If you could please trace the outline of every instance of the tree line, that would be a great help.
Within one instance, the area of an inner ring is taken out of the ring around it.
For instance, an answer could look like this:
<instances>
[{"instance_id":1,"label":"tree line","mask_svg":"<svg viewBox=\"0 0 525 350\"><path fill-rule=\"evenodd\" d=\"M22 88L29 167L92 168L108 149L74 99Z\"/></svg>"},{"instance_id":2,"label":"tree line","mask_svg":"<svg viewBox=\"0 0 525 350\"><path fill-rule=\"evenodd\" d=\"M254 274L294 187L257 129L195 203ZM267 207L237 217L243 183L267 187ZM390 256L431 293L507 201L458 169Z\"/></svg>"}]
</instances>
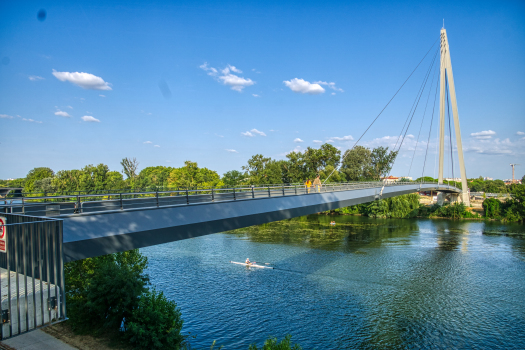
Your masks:
<instances>
[{"instance_id":1,"label":"tree line","mask_svg":"<svg viewBox=\"0 0 525 350\"><path fill-rule=\"evenodd\" d=\"M47 167L40 167L30 170L25 178L8 181L0 179L0 187L18 187L29 193L52 193L93 192L109 190L145 190L208 187L230 187L248 185L292 183L302 183L308 179L313 179L319 174L322 181L329 177L328 182L378 180L389 173L398 152L388 151L388 147L379 147L372 149L358 146L341 156L341 151L326 142L317 149L309 147L303 152L292 152L286 155L286 159L278 160L259 154L253 155L241 169L228 171L221 177L216 171L200 166L195 162L187 160L182 167L152 166L138 171L139 163L135 158L124 158L121 162L122 172L111 170L106 164L88 165L80 169L54 171Z\"/></svg>"},{"instance_id":2,"label":"tree line","mask_svg":"<svg viewBox=\"0 0 525 350\"><path fill-rule=\"evenodd\" d=\"M317 149L309 147L304 152L291 152L286 155L286 159L279 160L259 154L253 155L241 169L228 171L221 176L216 172L189 160L182 167L150 166L139 171L139 162L134 158L125 158L121 161L122 171L110 170L106 164L88 165L80 169L54 171L47 167L40 167L30 170L26 177L8 181L0 179L0 187L20 187L27 193L65 194L79 191L88 193L111 190L152 190L163 189L248 186L252 185L294 183L302 183L319 175L322 181L333 182L358 181L378 181L389 174L391 170L398 153L386 147L369 148L361 146L357 146L341 155L341 151L326 142ZM471 192L509 193L510 187L500 180L485 180L481 177L467 180ZM413 181L423 181L438 182L433 177L421 177ZM450 182L451 185L461 188L461 182Z\"/></svg>"}]
</instances>

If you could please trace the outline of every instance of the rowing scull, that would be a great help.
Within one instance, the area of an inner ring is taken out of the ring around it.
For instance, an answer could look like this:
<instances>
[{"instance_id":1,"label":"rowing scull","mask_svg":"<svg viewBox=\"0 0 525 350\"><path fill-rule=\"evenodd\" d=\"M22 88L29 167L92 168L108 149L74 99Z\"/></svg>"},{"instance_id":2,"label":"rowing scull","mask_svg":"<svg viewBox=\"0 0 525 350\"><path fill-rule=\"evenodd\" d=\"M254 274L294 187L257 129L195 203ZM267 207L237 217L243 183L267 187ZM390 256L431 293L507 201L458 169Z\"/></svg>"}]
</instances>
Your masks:
<instances>
[{"instance_id":1,"label":"rowing scull","mask_svg":"<svg viewBox=\"0 0 525 350\"><path fill-rule=\"evenodd\" d=\"M254 264L246 264L246 263L230 261L231 263L236 264L243 265L249 267L263 268L274 269L274 267L269 266L265 266Z\"/></svg>"}]
</instances>

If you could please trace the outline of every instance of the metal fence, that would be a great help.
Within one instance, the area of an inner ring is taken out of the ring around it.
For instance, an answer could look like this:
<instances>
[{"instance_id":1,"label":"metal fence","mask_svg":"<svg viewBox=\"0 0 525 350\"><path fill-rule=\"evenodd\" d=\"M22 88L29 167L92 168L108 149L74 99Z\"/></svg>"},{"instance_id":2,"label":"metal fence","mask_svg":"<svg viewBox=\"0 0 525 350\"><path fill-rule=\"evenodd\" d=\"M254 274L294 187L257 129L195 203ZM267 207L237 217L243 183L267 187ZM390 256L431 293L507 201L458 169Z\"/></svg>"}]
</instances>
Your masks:
<instances>
[{"instance_id":1,"label":"metal fence","mask_svg":"<svg viewBox=\"0 0 525 350\"><path fill-rule=\"evenodd\" d=\"M187 205L200 203L256 199L274 197L343 191L382 187L431 184L437 186L436 182L424 183L402 182L395 183L373 182L352 182L350 183L332 183L316 186L307 187L304 185L288 184L226 188L214 188L188 189L164 191L116 193L64 195L56 196L23 197L15 200L4 200L4 211L12 213L28 214L39 216L54 216L127 209L170 206L177 205ZM442 188L460 190L452 186L442 185Z\"/></svg>"},{"instance_id":2,"label":"metal fence","mask_svg":"<svg viewBox=\"0 0 525 350\"><path fill-rule=\"evenodd\" d=\"M1 338L4 339L67 319L66 318L62 241L62 220L11 214L0 213L0 217L5 218L6 224L0 227L0 232L6 232L1 239L5 239L5 252L0 252L0 262L1 328Z\"/></svg>"}]
</instances>

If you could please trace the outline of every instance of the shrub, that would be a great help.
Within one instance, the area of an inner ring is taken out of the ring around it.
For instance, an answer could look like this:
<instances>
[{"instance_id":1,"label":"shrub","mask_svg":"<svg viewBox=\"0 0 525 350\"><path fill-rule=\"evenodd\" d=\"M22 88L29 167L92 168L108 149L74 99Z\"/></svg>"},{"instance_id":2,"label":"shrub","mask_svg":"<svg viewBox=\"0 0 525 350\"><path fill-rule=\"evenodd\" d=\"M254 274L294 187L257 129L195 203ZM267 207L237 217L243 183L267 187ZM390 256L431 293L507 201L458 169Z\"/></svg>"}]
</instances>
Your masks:
<instances>
[{"instance_id":1,"label":"shrub","mask_svg":"<svg viewBox=\"0 0 525 350\"><path fill-rule=\"evenodd\" d=\"M90 317L94 328L105 329L112 331L116 331L120 328L123 318L127 319L131 316L133 309L137 307L140 297L145 291L145 286L148 279L138 272L133 270L126 266L122 266L118 264L108 262L99 267L99 271L94 275L87 291L86 307L89 311Z\"/></svg>"},{"instance_id":2,"label":"shrub","mask_svg":"<svg viewBox=\"0 0 525 350\"><path fill-rule=\"evenodd\" d=\"M180 311L177 307L176 303L167 299L162 292L152 290L142 295L137 307L133 311L129 320L126 324L126 329L124 335L135 348L140 349L181 349L185 344L185 337L181 333L183 322Z\"/></svg>"},{"instance_id":3,"label":"shrub","mask_svg":"<svg viewBox=\"0 0 525 350\"><path fill-rule=\"evenodd\" d=\"M279 343L278 342L277 338L274 338L270 337L264 342L263 346L260 350L302 350L301 346L297 344L296 344L292 346L291 343L291 335L286 335L284 339ZM249 350L258 350L260 349L255 345L257 344L252 344L249 346Z\"/></svg>"},{"instance_id":4,"label":"shrub","mask_svg":"<svg viewBox=\"0 0 525 350\"><path fill-rule=\"evenodd\" d=\"M485 217L490 218L499 218L501 215L501 208L502 204L498 199L492 198L488 198L483 201L482 205L484 210Z\"/></svg>"},{"instance_id":5,"label":"shrub","mask_svg":"<svg viewBox=\"0 0 525 350\"><path fill-rule=\"evenodd\" d=\"M65 265L66 295L69 321L74 331L84 333L96 333L102 330L118 332L122 318L130 315L130 311L138 302L138 298L142 293L149 278L143 272L147 265L147 258L139 253L137 249L126 252L118 253L71 262Z\"/></svg>"}]
</instances>

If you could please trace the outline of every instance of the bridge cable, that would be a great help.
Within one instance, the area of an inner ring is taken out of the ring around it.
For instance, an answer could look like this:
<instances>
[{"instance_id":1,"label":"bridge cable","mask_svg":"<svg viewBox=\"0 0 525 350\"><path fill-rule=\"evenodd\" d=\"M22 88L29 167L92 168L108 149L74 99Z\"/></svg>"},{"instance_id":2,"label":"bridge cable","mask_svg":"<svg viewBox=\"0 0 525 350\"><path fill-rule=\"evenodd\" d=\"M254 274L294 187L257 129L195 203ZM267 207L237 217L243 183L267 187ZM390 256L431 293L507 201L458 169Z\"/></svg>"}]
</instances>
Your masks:
<instances>
[{"instance_id":1,"label":"bridge cable","mask_svg":"<svg viewBox=\"0 0 525 350\"><path fill-rule=\"evenodd\" d=\"M429 76L432 69L436 60L437 54L440 51L438 50L435 55L423 80L422 85L416 96L415 105L414 109L410 111L412 114L409 113L399 137L398 136L398 141L401 137L402 134L403 136L396 152L397 142L393 149L393 153L395 157L391 164L392 164L386 177L390 176L391 172L401 148L404 142L405 138L414 116L418 106L424 90L428 81ZM408 121L408 125L405 130L405 127ZM381 195L382 195L383 190L382 188Z\"/></svg>"},{"instance_id":2,"label":"bridge cable","mask_svg":"<svg viewBox=\"0 0 525 350\"><path fill-rule=\"evenodd\" d=\"M436 82L435 96L431 120L428 137L427 144L426 152L425 153L425 157L421 178L421 182L423 182L424 174L428 152L430 141L431 134L435 109L436 102L437 98L437 94L439 85L439 79L437 79ZM439 70L438 73L439 75Z\"/></svg>"},{"instance_id":3,"label":"bridge cable","mask_svg":"<svg viewBox=\"0 0 525 350\"><path fill-rule=\"evenodd\" d=\"M420 127L414 150L409 169L407 176L410 176L410 174L414 159L416 154L417 148L421 134L422 128L425 118L429 100L431 93L433 82L435 77L434 75L432 81L429 86L429 90L427 99Z\"/></svg>"},{"instance_id":4,"label":"bridge cable","mask_svg":"<svg viewBox=\"0 0 525 350\"><path fill-rule=\"evenodd\" d=\"M358 143L368 131L396 96L399 92L404 86L427 56L430 52L434 46L440 39L439 37L431 46L430 48L421 60L400 87L388 102L385 106L379 113L372 122L362 134L359 138L354 144L351 149L346 152L341 159L339 167L334 167L333 171L329 175L324 181L323 184L325 183L338 168L340 168L344 159L349 153L348 151L352 151Z\"/></svg>"},{"instance_id":5,"label":"bridge cable","mask_svg":"<svg viewBox=\"0 0 525 350\"><path fill-rule=\"evenodd\" d=\"M398 137L396 143L393 148L394 152L403 134L403 130L405 130L405 128L410 119L411 114L413 116L417 108L420 99L426 84L427 78L430 73L432 67L435 59L435 56L425 75L422 82L417 94L415 98L412 106L408 114L404 124Z\"/></svg>"},{"instance_id":6,"label":"bridge cable","mask_svg":"<svg viewBox=\"0 0 525 350\"><path fill-rule=\"evenodd\" d=\"M437 57L437 53L439 53L439 50L437 50L435 55L423 80L422 85L416 97L417 102L413 111L412 116L408 115L404 125L408 125L403 133L404 126L400 133L403 134L403 138L402 139L396 152L397 141L393 151L394 159L391 164L392 164L387 174L387 178L389 176L396 161L403 143L404 143L405 138L414 116L427 83L431 72ZM384 182L379 196L382 196L385 185ZM412 113L412 108L411 111Z\"/></svg>"},{"instance_id":7,"label":"bridge cable","mask_svg":"<svg viewBox=\"0 0 525 350\"><path fill-rule=\"evenodd\" d=\"M399 153L401 147L404 142L407 133L413 119L421 98L423 94L423 92L425 88L429 78L430 72L435 62L435 60L437 56L438 51L434 57L434 58L424 80L419 97L415 97L417 98L417 103L413 111L412 116L411 116L402 138L397 152ZM395 159L396 159L398 154L396 154ZM394 150L395 152L395 148L394 146ZM408 121L408 116L407 119Z\"/></svg>"}]
</instances>

